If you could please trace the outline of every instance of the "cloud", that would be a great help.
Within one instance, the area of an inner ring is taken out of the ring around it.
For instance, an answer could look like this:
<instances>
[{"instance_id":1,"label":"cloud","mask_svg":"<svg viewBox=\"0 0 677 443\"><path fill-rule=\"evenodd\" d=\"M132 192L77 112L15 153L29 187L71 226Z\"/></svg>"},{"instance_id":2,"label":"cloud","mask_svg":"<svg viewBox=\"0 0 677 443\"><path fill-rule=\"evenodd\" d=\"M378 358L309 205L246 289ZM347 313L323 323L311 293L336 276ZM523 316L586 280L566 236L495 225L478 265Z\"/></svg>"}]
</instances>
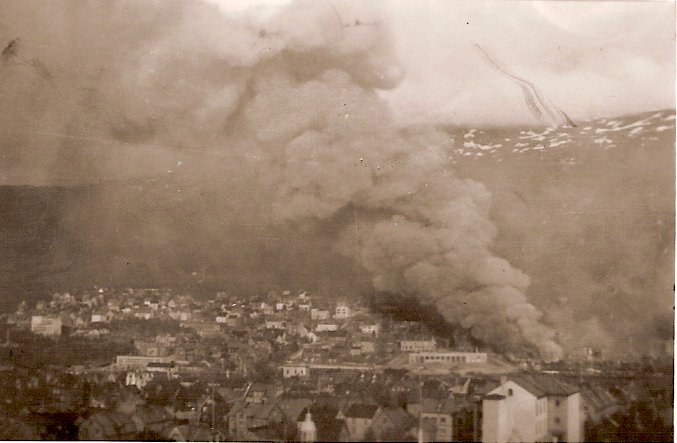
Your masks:
<instances>
[{"instance_id":1,"label":"cloud","mask_svg":"<svg viewBox=\"0 0 677 443\"><path fill-rule=\"evenodd\" d=\"M389 92L387 96L402 121L420 120L475 124L535 124L514 85L482 66L472 45L478 42L517 74L533 82L576 120L674 107L674 47L675 41L674 4L670 2L504 2L500 1L454 2L432 1L415 3L393 0L388 3L399 53L408 76L395 91Z\"/></svg>"}]
</instances>

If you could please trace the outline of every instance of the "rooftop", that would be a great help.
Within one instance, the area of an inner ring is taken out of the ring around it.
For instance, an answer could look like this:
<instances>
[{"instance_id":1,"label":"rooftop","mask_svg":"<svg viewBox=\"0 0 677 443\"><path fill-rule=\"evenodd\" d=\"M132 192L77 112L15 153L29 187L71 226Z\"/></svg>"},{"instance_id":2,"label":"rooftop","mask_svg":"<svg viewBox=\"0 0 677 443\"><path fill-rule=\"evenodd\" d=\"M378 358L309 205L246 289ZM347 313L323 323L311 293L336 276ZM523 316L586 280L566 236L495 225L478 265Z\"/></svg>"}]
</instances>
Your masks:
<instances>
[{"instance_id":1,"label":"rooftop","mask_svg":"<svg viewBox=\"0 0 677 443\"><path fill-rule=\"evenodd\" d=\"M345 415L346 417L353 418L373 418L373 417L378 409L378 406L373 404L369 404L353 403L349 408Z\"/></svg>"},{"instance_id":2,"label":"rooftop","mask_svg":"<svg viewBox=\"0 0 677 443\"><path fill-rule=\"evenodd\" d=\"M576 393L580 391L577 387L568 384L552 376L541 374L520 374L511 376L510 379L534 395L538 398L545 396L561 396L565 397Z\"/></svg>"}]
</instances>

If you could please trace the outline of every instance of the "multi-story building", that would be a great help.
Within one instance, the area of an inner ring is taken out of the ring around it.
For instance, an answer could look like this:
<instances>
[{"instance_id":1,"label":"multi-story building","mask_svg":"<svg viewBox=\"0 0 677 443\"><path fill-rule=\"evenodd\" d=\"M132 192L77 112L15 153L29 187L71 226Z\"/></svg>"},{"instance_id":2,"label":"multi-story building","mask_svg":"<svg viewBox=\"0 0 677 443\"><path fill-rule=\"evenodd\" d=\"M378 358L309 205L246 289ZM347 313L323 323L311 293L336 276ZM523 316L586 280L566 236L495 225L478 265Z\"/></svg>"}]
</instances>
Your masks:
<instances>
[{"instance_id":1,"label":"multi-story building","mask_svg":"<svg viewBox=\"0 0 677 443\"><path fill-rule=\"evenodd\" d=\"M284 378L299 377L305 377L309 374L308 366L302 365L296 365L290 364L281 366L282 372Z\"/></svg>"},{"instance_id":2,"label":"multi-story building","mask_svg":"<svg viewBox=\"0 0 677 443\"><path fill-rule=\"evenodd\" d=\"M91 323L103 322L107 322L110 321L110 316L108 311L107 310L99 309L101 310L94 311L91 316Z\"/></svg>"},{"instance_id":3,"label":"multi-story building","mask_svg":"<svg viewBox=\"0 0 677 443\"><path fill-rule=\"evenodd\" d=\"M618 411L619 407L619 400L611 394L610 391L600 386L593 385L583 388L581 392L581 400L583 411L581 420L596 423Z\"/></svg>"},{"instance_id":4,"label":"multi-story building","mask_svg":"<svg viewBox=\"0 0 677 443\"><path fill-rule=\"evenodd\" d=\"M249 403L240 400L233 405L227 415L228 421L228 430L231 437L240 440L256 441L259 440L254 432L259 429L269 426L273 423L284 423L285 419L283 411L274 403Z\"/></svg>"},{"instance_id":5,"label":"multi-story building","mask_svg":"<svg viewBox=\"0 0 677 443\"><path fill-rule=\"evenodd\" d=\"M436 343L434 339L428 340L404 340L400 342L400 350L404 352L411 352L434 351L436 348Z\"/></svg>"},{"instance_id":6,"label":"multi-story building","mask_svg":"<svg viewBox=\"0 0 677 443\"><path fill-rule=\"evenodd\" d=\"M371 404L353 403L345 413L338 417L344 419L346 423L351 441L360 441L364 440L375 418L380 409L377 405Z\"/></svg>"},{"instance_id":7,"label":"multi-story building","mask_svg":"<svg viewBox=\"0 0 677 443\"><path fill-rule=\"evenodd\" d=\"M577 388L562 382L553 377L541 374L521 374L502 380L501 385L489 392L483 399L482 441L499 443L516 441L527 442L553 441L581 442L583 437L582 428L580 394Z\"/></svg>"},{"instance_id":8,"label":"multi-story building","mask_svg":"<svg viewBox=\"0 0 677 443\"><path fill-rule=\"evenodd\" d=\"M453 423L454 401L451 399L440 399L424 398L420 407L420 412L421 430L425 442L445 442L452 441L453 437Z\"/></svg>"},{"instance_id":9,"label":"multi-story building","mask_svg":"<svg viewBox=\"0 0 677 443\"><path fill-rule=\"evenodd\" d=\"M298 423L297 427L298 429L297 433L299 437L299 441L302 443L313 443L317 441L317 429L315 424L312 420L312 415L308 409L304 421Z\"/></svg>"},{"instance_id":10,"label":"multi-story building","mask_svg":"<svg viewBox=\"0 0 677 443\"><path fill-rule=\"evenodd\" d=\"M170 318L181 321L187 321L191 319L193 314L189 311L184 310L176 311L173 310L169 312L169 314Z\"/></svg>"},{"instance_id":11,"label":"multi-story building","mask_svg":"<svg viewBox=\"0 0 677 443\"><path fill-rule=\"evenodd\" d=\"M320 309L316 308L312 308L310 312L311 312L311 320L327 320L329 317L329 311L327 310Z\"/></svg>"},{"instance_id":12,"label":"multi-story building","mask_svg":"<svg viewBox=\"0 0 677 443\"><path fill-rule=\"evenodd\" d=\"M345 319L349 318L352 314L352 312L349 306L344 302L338 302L335 308L335 312L334 317L336 319Z\"/></svg>"},{"instance_id":13,"label":"multi-story building","mask_svg":"<svg viewBox=\"0 0 677 443\"><path fill-rule=\"evenodd\" d=\"M222 332L221 325L218 323L207 322L198 320L190 320L188 321L183 321L179 324L181 328L191 329L195 330L198 335L202 337L213 336L218 335Z\"/></svg>"},{"instance_id":14,"label":"multi-story building","mask_svg":"<svg viewBox=\"0 0 677 443\"><path fill-rule=\"evenodd\" d=\"M153 378L153 374L149 372L141 371L131 371L126 373L125 384L128 386L135 386L142 390Z\"/></svg>"},{"instance_id":15,"label":"multi-story building","mask_svg":"<svg viewBox=\"0 0 677 443\"><path fill-rule=\"evenodd\" d=\"M357 347L358 345L362 354L370 354L375 352L376 350L376 346L374 342L372 341L361 341L357 343Z\"/></svg>"},{"instance_id":16,"label":"multi-story building","mask_svg":"<svg viewBox=\"0 0 677 443\"><path fill-rule=\"evenodd\" d=\"M380 329L380 325L376 323L372 323L374 324L369 324L361 325L360 328L361 332L367 334L375 335L379 333Z\"/></svg>"},{"instance_id":17,"label":"multi-story building","mask_svg":"<svg viewBox=\"0 0 677 443\"><path fill-rule=\"evenodd\" d=\"M61 318L57 318L38 315L34 315L31 319L31 332L41 335L48 336L57 336L61 335L62 331L62 322Z\"/></svg>"},{"instance_id":18,"label":"multi-story building","mask_svg":"<svg viewBox=\"0 0 677 443\"><path fill-rule=\"evenodd\" d=\"M140 355L149 356L165 356L169 355L170 351L168 344L163 343L152 340L140 339L138 340L134 340L134 345Z\"/></svg>"},{"instance_id":19,"label":"multi-story building","mask_svg":"<svg viewBox=\"0 0 677 443\"><path fill-rule=\"evenodd\" d=\"M488 357L486 353L478 352L465 352L430 351L426 352L415 352L409 354L409 362L412 364L418 364L441 363L450 365L474 363L487 363Z\"/></svg>"},{"instance_id":20,"label":"multi-story building","mask_svg":"<svg viewBox=\"0 0 677 443\"><path fill-rule=\"evenodd\" d=\"M315 332L324 332L337 331L339 328L337 324L333 323L321 323L316 326Z\"/></svg>"},{"instance_id":21,"label":"multi-story building","mask_svg":"<svg viewBox=\"0 0 677 443\"><path fill-rule=\"evenodd\" d=\"M134 317L136 318L143 319L147 320L154 317L154 313L152 309L148 307L144 306L139 308L134 311Z\"/></svg>"},{"instance_id":22,"label":"multi-story building","mask_svg":"<svg viewBox=\"0 0 677 443\"><path fill-rule=\"evenodd\" d=\"M170 363L176 359L172 356L144 356L122 355L117 355L115 366L125 370L136 369L145 369L149 363Z\"/></svg>"},{"instance_id":23,"label":"multi-story building","mask_svg":"<svg viewBox=\"0 0 677 443\"><path fill-rule=\"evenodd\" d=\"M380 409L374 418L370 428L371 432L369 436L374 440L379 441L412 441L418 434L418 420L403 409L399 407L385 407ZM433 440L424 440L427 441L435 441Z\"/></svg>"},{"instance_id":24,"label":"multi-story building","mask_svg":"<svg viewBox=\"0 0 677 443\"><path fill-rule=\"evenodd\" d=\"M265 322L265 328L268 329L282 330L285 329L286 323L284 320L274 319L269 319L271 320L266 319Z\"/></svg>"}]
</instances>

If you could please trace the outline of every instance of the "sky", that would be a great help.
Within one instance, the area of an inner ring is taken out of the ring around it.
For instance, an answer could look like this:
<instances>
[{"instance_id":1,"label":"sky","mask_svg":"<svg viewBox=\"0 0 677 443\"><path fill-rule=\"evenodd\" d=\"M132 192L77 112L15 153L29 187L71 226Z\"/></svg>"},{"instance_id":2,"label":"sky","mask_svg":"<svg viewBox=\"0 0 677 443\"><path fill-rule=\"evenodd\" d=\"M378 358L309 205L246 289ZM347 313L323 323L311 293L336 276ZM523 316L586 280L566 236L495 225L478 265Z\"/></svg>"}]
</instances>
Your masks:
<instances>
[{"instance_id":1,"label":"sky","mask_svg":"<svg viewBox=\"0 0 677 443\"><path fill-rule=\"evenodd\" d=\"M406 0L385 0L375 3L384 10L385 19L391 27L398 55L406 74L398 87L383 94L389 101L402 124L438 122L457 124L528 124L536 122L529 113L517 86L488 67L480 58L473 44L479 44L507 68L532 83L576 121L674 107L675 99L675 3L671 1L536 1L422 0L414 2ZM284 4L286 0L207 0L220 5L227 15L253 9L262 15ZM327 0L329 15L331 3Z\"/></svg>"},{"instance_id":2,"label":"sky","mask_svg":"<svg viewBox=\"0 0 677 443\"><path fill-rule=\"evenodd\" d=\"M388 30L392 51L384 55L382 74L394 80L378 91L400 126L436 123L471 126L530 125L538 123L529 111L519 88L481 59L476 43L507 69L536 85L544 95L576 121L675 107L675 2L560 1L378 0L368 3L364 23ZM125 1L55 3L36 12L23 0L0 3L0 39L3 48L16 37L21 37L16 56L0 59L1 83L14 86L0 89L4 110L0 109L0 125L8 136L0 142L0 184L42 184L54 182L53 170L66 171L79 161L59 152L76 152L75 140L89 149L101 149L111 162L110 170L123 176L144 174L168 169L176 160L158 161L158 151L171 158L165 148L142 146L137 141L121 144L107 126L114 119L123 119L124 125L142 132L146 125L134 111L114 104L136 100L138 88L163 88L185 95L195 91L185 87L205 60L188 60L175 69L183 70L177 78L168 76L164 85L146 80L156 76L157 60L192 46L217 48L223 57L237 54L239 63L248 63L259 56L257 33L237 41L242 27L211 13L207 18L187 0L145 2L130 6ZM268 37L275 47L313 35L310 44L342 38L358 40L370 27L350 27L354 16L361 17L367 4L322 0L327 8L315 7L312 18L305 18L282 38L272 34ZM264 29L289 0L202 0L226 16L242 16ZM236 80L221 92L214 92L211 106L239 91ZM167 94L149 106L172 107L181 100ZM96 91L109 89L112 83L117 91L96 95ZM118 77L110 77L115 69L122 69Z\"/></svg>"},{"instance_id":3,"label":"sky","mask_svg":"<svg viewBox=\"0 0 677 443\"><path fill-rule=\"evenodd\" d=\"M388 3L399 54L407 70L407 78L388 97L404 120L414 119L499 124L510 122L521 123L530 119L518 88L482 63L472 43L479 44L506 67L537 86L559 106L576 120L674 107L675 87L675 3L669 2L486 1L437 1L409 2L393 0Z\"/></svg>"},{"instance_id":4,"label":"sky","mask_svg":"<svg viewBox=\"0 0 677 443\"><path fill-rule=\"evenodd\" d=\"M533 272L524 273L492 252L499 231L493 221L490 188L457 172L447 159L456 145L449 132L429 123L480 125L534 124L526 102L516 84L480 57L478 44L506 69L530 81L576 121L674 106L674 5L649 3L408 2L392 0L298 0L284 8L266 3L194 0L53 0L0 1L0 184L69 185L108 182L54 199L57 220L41 215L33 231L11 215L0 226L16 244L4 272L30 280L10 266L18 256L34 265L29 253L34 232L45 231L46 260L60 268L69 263L88 278L107 275L110 282L126 282L131 273L153 281L174 281L199 271L216 279L237 275L256 292L269 282L281 285L318 279L317 287L346 288L345 282L367 281L366 290L413 294L438 307L447 320L471 330L474 337L512 349L524 340L549 357L561 353L553 331L541 319L548 300L532 304L527 292ZM624 216L641 235L632 243L616 241L580 267L607 280L600 268L633 268L623 279L651 293L635 263L669 262L654 257L659 239L670 237L670 229L641 228L663 215L644 211L651 192L641 173L666 174L666 168L635 166L637 171L617 167L605 172L614 157L611 151L598 166L579 170L595 184L621 183L614 191L627 190L609 216L616 220L628 206L642 222ZM533 219L516 210L520 230L536 245L536 254L560 243L568 255L573 244L606 227L596 210L582 220L544 225L557 241L546 244L532 232ZM559 195L563 186L535 163L526 165L538 172L528 191ZM9 206L23 217L40 204L7 191ZM582 292L572 317L586 309L599 280L597 276ZM572 200L610 204L608 192L574 196ZM518 195L510 182L500 181L499 190ZM494 177L502 169L487 156L487 166ZM633 145L640 156L649 151ZM457 303L467 295L473 303Z\"/></svg>"}]
</instances>

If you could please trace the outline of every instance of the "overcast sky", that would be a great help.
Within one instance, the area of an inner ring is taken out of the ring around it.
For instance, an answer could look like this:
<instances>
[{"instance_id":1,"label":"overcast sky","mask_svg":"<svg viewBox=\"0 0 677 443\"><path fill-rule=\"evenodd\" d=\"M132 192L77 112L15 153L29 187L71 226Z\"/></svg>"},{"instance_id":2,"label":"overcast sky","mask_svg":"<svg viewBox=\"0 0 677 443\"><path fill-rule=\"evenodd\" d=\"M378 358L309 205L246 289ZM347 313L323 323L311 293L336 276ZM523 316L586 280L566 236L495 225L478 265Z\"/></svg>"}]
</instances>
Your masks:
<instances>
[{"instance_id":1,"label":"overcast sky","mask_svg":"<svg viewBox=\"0 0 677 443\"><path fill-rule=\"evenodd\" d=\"M510 70L533 83L556 104L575 119L583 119L675 107L675 3L671 1L632 2L612 1L574 1L384 0L382 4L393 29L400 58L408 75L397 89L386 94L402 121L431 121L495 124L533 122L518 88L486 65L472 46L477 43ZM252 8L252 1L211 0L229 11ZM285 3L285 0L258 0L259 10Z\"/></svg>"},{"instance_id":2,"label":"overcast sky","mask_svg":"<svg viewBox=\"0 0 677 443\"><path fill-rule=\"evenodd\" d=\"M573 117L578 119L621 114L674 106L675 88L675 2L549 1L419 1L391 0L387 4L392 19L400 57L407 70L407 77L400 87L389 95L398 112L411 118L492 123L530 119L518 88L486 66L472 47L477 42L509 69L534 83L549 97Z\"/></svg>"},{"instance_id":3,"label":"overcast sky","mask_svg":"<svg viewBox=\"0 0 677 443\"><path fill-rule=\"evenodd\" d=\"M400 123L445 123L467 125L536 124L517 85L490 67L480 56L474 45L478 44L507 69L536 85L552 102L577 121L675 107L675 2L564 1L382 0L345 4L339 0L314 0L312 18L302 17L302 25L286 30L288 40L326 32L336 38L336 15L344 14L342 32L357 32L348 25L365 14L365 23L376 21L390 27L400 67L393 66L388 53L383 73L406 73L394 89L381 91ZM20 36L16 60L6 57L2 72L5 83L15 85L3 91L3 128L18 128L27 123L32 138L5 139L0 157L0 183L51 181L51 169L62 170L61 165L70 163L59 151L76 152L72 136L64 138L67 131L99 140L111 124L112 116L96 116L83 104L89 101L85 88L106 89L112 84L120 90L109 96L100 93L99 112L115 113L111 102L118 100L134 102L138 91L118 78L95 81L110 66L129 66L122 71L132 79L146 75L154 59L153 48L175 45L179 49L198 43L227 54L242 52L241 59L256 58L256 52L246 49L261 39L246 33L238 42L233 36L241 35L242 27L223 29L223 22L208 8L191 8L188 1L169 7L167 3L137 3L133 8L122 2L55 2L37 12L23 0L3 2L0 11L0 39L6 43ZM223 14L244 14L262 25L290 0L202 0L219 6ZM190 81L194 63L185 63L186 73L180 81L172 80L169 87ZM129 145L134 155L154 158L158 152ZM178 106L171 93L153 106ZM146 171L144 162L127 162L127 156L115 154L133 167ZM143 118L115 111L143 127ZM218 19L203 20L202 12ZM150 89L157 84L141 82ZM326 12L316 5L326 3Z\"/></svg>"}]
</instances>

